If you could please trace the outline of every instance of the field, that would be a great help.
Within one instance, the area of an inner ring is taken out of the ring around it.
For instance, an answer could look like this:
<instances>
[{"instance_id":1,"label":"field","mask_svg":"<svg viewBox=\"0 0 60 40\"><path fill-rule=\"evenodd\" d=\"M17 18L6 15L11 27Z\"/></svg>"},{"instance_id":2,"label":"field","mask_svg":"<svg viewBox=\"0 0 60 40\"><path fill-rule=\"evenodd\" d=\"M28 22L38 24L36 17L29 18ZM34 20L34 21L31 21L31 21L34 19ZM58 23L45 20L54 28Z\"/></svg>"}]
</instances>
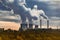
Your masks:
<instances>
[{"instance_id":1,"label":"field","mask_svg":"<svg viewBox=\"0 0 60 40\"><path fill-rule=\"evenodd\" d=\"M0 31L0 40L60 40L60 30L56 30L48 29L42 29L34 30L30 29L32 30L20 31L11 31L13 30Z\"/></svg>"}]
</instances>

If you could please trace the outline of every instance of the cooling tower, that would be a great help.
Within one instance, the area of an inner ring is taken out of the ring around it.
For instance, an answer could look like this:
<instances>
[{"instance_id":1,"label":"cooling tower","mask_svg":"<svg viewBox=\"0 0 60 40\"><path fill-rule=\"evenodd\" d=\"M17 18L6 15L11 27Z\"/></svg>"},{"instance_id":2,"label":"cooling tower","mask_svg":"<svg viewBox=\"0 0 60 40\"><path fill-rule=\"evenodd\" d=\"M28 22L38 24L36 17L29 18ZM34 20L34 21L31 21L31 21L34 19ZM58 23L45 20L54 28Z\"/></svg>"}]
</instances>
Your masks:
<instances>
[{"instance_id":1,"label":"cooling tower","mask_svg":"<svg viewBox=\"0 0 60 40\"><path fill-rule=\"evenodd\" d=\"M21 24L21 26L20 30L26 30L27 28L27 24Z\"/></svg>"},{"instance_id":2,"label":"cooling tower","mask_svg":"<svg viewBox=\"0 0 60 40\"><path fill-rule=\"evenodd\" d=\"M38 29L38 25L35 25L35 29Z\"/></svg>"},{"instance_id":3,"label":"cooling tower","mask_svg":"<svg viewBox=\"0 0 60 40\"><path fill-rule=\"evenodd\" d=\"M33 29L33 24L29 24L29 29Z\"/></svg>"}]
</instances>

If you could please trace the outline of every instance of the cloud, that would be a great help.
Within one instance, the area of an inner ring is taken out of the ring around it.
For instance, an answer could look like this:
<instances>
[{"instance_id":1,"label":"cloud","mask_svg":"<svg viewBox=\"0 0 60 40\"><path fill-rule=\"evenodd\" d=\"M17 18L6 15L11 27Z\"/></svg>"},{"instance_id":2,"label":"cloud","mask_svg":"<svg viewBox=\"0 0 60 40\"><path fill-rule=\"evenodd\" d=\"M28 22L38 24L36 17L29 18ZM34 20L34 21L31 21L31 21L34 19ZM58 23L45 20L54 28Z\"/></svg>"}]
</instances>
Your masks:
<instances>
[{"instance_id":1,"label":"cloud","mask_svg":"<svg viewBox=\"0 0 60 40\"><path fill-rule=\"evenodd\" d=\"M12 11L6 11L0 10L0 21L6 21L15 22L19 22L20 18L20 16L19 15L15 15Z\"/></svg>"},{"instance_id":2,"label":"cloud","mask_svg":"<svg viewBox=\"0 0 60 40\"><path fill-rule=\"evenodd\" d=\"M60 20L60 17L55 17L57 16L53 17L55 16L49 18L52 20Z\"/></svg>"},{"instance_id":3,"label":"cloud","mask_svg":"<svg viewBox=\"0 0 60 40\"><path fill-rule=\"evenodd\" d=\"M51 14L54 16L60 17L60 10L59 12L60 8L60 1L52 1L46 4L48 5L50 12L51 10Z\"/></svg>"},{"instance_id":4,"label":"cloud","mask_svg":"<svg viewBox=\"0 0 60 40\"><path fill-rule=\"evenodd\" d=\"M58 0L48 0L50 1L46 0L47 1L41 0L34 0L33 3L31 1L30 4L32 3L32 5L33 5L37 4L39 8L40 9L44 10L46 12L46 16L47 14L49 17L54 16L60 17L60 10L59 12L60 8L60 1ZM29 5L29 4L28 3L28 5Z\"/></svg>"},{"instance_id":5,"label":"cloud","mask_svg":"<svg viewBox=\"0 0 60 40\"><path fill-rule=\"evenodd\" d=\"M41 9L44 10L46 13L46 15L50 17L51 20L50 20L50 26L54 26L55 27L55 26L60 26L60 21L59 21L60 20L60 1L59 0L28 0L29 2L27 2L27 5L28 7L33 8L33 5L37 4L38 5L38 9ZM0 13L0 19L4 21L10 21L10 22L13 22L14 21L14 22L18 22L19 21L19 18L18 17L10 13L6 13L6 12ZM22 13L22 11L19 10L19 9L17 9L18 7L15 5L16 3L15 2L13 6L16 6L16 7L14 7L15 8L14 10L16 14L18 13L20 15L20 13ZM46 25L46 21L43 21L43 25ZM3 8L0 6L1 7L0 9ZM6 8L4 7L4 9ZM21 9L20 7L19 8ZM39 23L36 23L39 24ZM1 5L3 5L1 4ZM24 17L23 17L24 18ZM54 19L54 20L53 20ZM38 21L39 22L39 21Z\"/></svg>"},{"instance_id":6,"label":"cloud","mask_svg":"<svg viewBox=\"0 0 60 40\"><path fill-rule=\"evenodd\" d=\"M50 24L49 22L50 26L58 27L56 26L60 27L60 20L50 20Z\"/></svg>"},{"instance_id":7,"label":"cloud","mask_svg":"<svg viewBox=\"0 0 60 40\"><path fill-rule=\"evenodd\" d=\"M52 9L57 10L55 9L60 9L60 0L59 2L57 1L52 1L48 3L49 7Z\"/></svg>"},{"instance_id":8,"label":"cloud","mask_svg":"<svg viewBox=\"0 0 60 40\"><path fill-rule=\"evenodd\" d=\"M13 3L15 1L13 0L8 0L8 2Z\"/></svg>"},{"instance_id":9,"label":"cloud","mask_svg":"<svg viewBox=\"0 0 60 40\"><path fill-rule=\"evenodd\" d=\"M60 0L33 0L36 1L40 2L43 1L41 2L52 1L60 1Z\"/></svg>"},{"instance_id":10,"label":"cloud","mask_svg":"<svg viewBox=\"0 0 60 40\"><path fill-rule=\"evenodd\" d=\"M60 1L56 0L48 0L50 1L46 0L45 1L43 0L27 0L30 1L26 3L29 4L27 6L31 8L33 8L33 5L37 4L39 9L40 9L44 10L47 16L50 17L55 16L60 17L60 10L59 12L60 8ZM22 13L21 11L18 11L17 7L18 9L17 5L15 8L17 9L14 9L15 13L17 14L18 12L19 16L21 12ZM15 2L15 4L16 4L16 3ZM15 5L14 4L14 6L15 6ZM20 7L20 9L21 9L21 8ZM19 14L19 12L20 12L20 13ZM9 15L10 15L10 14L9 13Z\"/></svg>"}]
</instances>

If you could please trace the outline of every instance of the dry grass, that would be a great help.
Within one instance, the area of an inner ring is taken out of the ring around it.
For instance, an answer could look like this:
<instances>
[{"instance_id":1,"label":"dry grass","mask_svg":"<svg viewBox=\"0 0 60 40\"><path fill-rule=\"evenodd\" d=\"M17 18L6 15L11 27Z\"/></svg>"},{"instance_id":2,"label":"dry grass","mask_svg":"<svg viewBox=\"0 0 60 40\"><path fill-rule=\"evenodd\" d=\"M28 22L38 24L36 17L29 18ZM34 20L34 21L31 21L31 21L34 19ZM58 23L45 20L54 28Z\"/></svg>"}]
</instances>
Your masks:
<instances>
[{"instance_id":1,"label":"dry grass","mask_svg":"<svg viewBox=\"0 0 60 40\"><path fill-rule=\"evenodd\" d=\"M60 40L60 30L29 30L20 32L14 31L8 31L0 32L0 40Z\"/></svg>"}]
</instances>

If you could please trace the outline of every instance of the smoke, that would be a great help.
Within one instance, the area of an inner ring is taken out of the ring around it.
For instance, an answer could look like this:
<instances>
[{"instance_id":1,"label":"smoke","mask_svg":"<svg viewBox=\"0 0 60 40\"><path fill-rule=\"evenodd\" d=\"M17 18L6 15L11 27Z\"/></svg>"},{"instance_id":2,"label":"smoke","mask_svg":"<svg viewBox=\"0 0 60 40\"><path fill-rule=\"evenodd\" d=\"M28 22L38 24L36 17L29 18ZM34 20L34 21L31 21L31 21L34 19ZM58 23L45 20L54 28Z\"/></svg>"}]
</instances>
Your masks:
<instances>
[{"instance_id":1,"label":"smoke","mask_svg":"<svg viewBox=\"0 0 60 40\"><path fill-rule=\"evenodd\" d=\"M48 19L48 17L42 9L41 12L42 14L40 15L46 19Z\"/></svg>"},{"instance_id":2,"label":"smoke","mask_svg":"<svg viewBox=\"0 0 60 40\"><path fill-rule=\"evenodd\" d=\"M37 19L41 16L45 18L45 19L49 19L48 18L43 10L36 9L32 8L34 9L30 10L30 15L31 13L32 17L36 17Z\"/></svg>"},{"instance_id":3,"label":"smoke","mask_svg":"<svg viewBox=\"0 0 60 40\"><path fill-rule=\"evenodd\" d=\"M8 9L9 7L14 10L11 11L14 11L14 14L19 14L21 18L22 22L26 22L26 18L28 18L29 22L33 23L32 22L32 19L36 20L37 19L38 19L39 12L38 15L36 11L37 11L39 10L33 11L35 10L32 11L33 10L29 8L28 8L25 6L26 5L27 5L25 2L26 1L22 2L22 4L16 1L19 1L17 0L15 1L13 1L15 2L11 4L11 2L9 6L7 5L3 5L6 6ZM48 17L44 14L40 14L44 17L46 18ZM24 3L26 4L24 5L24 4ZM31 13L31 11L33 12ZM5 1L5 3L6 3L6 2ZM41 12L42 12L42 11L41 10Z\"/></svg>"},{"instance_id":4,"label":"smoke","mask_svg":"<svg viewBox=\"0 0 60 40\"><path fill-rule=\"evenodd\" d=\"M7 0L7 2L13 3L15 1L13 0Z\"/></svg>"},{"instance_id":5,"label":"smoke","mask_svg":"<svg viewBox=\"0 0 60 40\"><path fill-rule=\"evenodd\" d=\"M52 1L60 1L60 0L32 0L35 1L41 2Z\"/></svg>"},{"instance_id":6,"label":"smoke","mask_svg":"<svg viewBox=\"0 0 60 40\"><path fill-rule=\"evenodd\" d=\"M0 21L5 21L16 22L18 23L19 21L19 16L17 14L16 17L13 13L13 11L5 11L1 10L3 11L0 10Z\"/></svg>"},{"instance_id":7,"label":"smoke","mask_svg":"<svg viewBox=\"0 0 60 40\"><path fill-rule=\"evenodd\" d=\"M40 14L41 12L40 16L44 17L45 19L49 19L48 18L44 11L42 10L40 10Z\"/></svg>"}]
</instances>

